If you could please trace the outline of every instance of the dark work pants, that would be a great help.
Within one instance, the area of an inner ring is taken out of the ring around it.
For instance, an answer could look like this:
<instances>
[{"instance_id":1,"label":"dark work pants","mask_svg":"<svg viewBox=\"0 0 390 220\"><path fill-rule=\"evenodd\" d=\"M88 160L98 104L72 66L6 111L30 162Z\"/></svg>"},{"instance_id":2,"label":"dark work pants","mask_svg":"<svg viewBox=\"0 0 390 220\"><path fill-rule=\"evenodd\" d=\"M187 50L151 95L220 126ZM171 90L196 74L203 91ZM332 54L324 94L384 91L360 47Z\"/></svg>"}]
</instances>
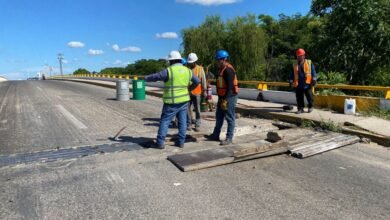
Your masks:
<instances>
[{"instance_id":1,"label":"dark work pants","mask_svg":"<svg viewBox=\"0 0 390 220\"><path fill-rule=\"evenodd\" d=\"M305 95L308 103L308 108L312 108L314 100L312 90L313 89L309 88L307 89L296 89L296 95L297 105L298 109L304 109L304 97Z\"/></svg>"}]
</instances>

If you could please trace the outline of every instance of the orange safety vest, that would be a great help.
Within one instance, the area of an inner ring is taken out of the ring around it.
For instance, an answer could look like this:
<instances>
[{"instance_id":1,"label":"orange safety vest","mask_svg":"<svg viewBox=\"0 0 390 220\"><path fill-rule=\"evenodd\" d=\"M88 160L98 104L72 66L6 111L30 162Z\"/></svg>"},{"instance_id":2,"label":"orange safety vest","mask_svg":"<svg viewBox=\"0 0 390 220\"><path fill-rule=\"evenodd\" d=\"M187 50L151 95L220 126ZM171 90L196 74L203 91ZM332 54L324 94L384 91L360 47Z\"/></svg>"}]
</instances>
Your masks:
<instances>
[{"instance_id":1,"label":"orange safety vest","mask_svg":"<svg viewBox=\"0 0 390 220\"><path fill-rule=\"evenodd\" d=\"M311 60L305 59L303 64L303 68L305 75L305 80L306 84L310 84L312 80L312 72L311 70L312 64ZM294 87L298 87L299 73L299 64L297 63L293 66L294 72L294 78L293 85Z\"/></svg>"},{"instance_id":2,"label":"orange safety vest","mask_svg":"<svg viewBox=\"0 0 390 220\"><path fill-rule=\"evenodd\" d=\"M193 73L201 82L196 88L191 91L192 95L201 95L202 93L202 82L203 74L202 74L204 71L202 66L198 65L196 65L193 70Z\"/></svg>"},{"instance_id":3,"label":"orange safety vest","mask_svg":"<svg viewBox=\"0 0 390 220\"><path fill-rule=\"evenodd\" d=\"M228 64L224 66L219 73L217 80L217 85L216 83L217 91L218 96L225 96L227 91L227 88L225 80L223 79L223 75L226 68L230 68L233 69L234 72L236 72L234 68L231 64L227 63ZM234 85L234 90L235 94L238 94L238 82L236 74L235 74L233 83Z\"/></svg>"}]
</instances>

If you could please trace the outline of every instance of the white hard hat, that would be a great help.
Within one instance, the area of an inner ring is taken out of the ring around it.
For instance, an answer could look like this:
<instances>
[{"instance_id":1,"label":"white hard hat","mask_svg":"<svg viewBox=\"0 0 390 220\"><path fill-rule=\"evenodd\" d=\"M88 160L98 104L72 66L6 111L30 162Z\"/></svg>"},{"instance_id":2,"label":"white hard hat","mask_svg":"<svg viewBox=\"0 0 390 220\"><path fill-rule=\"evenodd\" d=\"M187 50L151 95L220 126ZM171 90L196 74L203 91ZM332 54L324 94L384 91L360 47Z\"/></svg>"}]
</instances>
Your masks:
<instances>
[{"instance_id":1,"label":"white hard hat","mask_svg":"<svg viewBox=\"0 0 390 220\"><path fill-rule=\"evenodd\" d=\"M193 63L197 61L198 59L197 55L194 53L190 53L188 56L187 62L189 63Z\"/></svg>"},{"instance_id":2,"label":"white hard hat","mask_svg":"<svg viewBox=\"0 0 390 220\"><path fill-rule=\"evenodd\" d=\"M180 60L182 59L181 54L177 51L171 51L168 56L168 57L169 62L171 60Z\"/></svg>"}]
</instances>

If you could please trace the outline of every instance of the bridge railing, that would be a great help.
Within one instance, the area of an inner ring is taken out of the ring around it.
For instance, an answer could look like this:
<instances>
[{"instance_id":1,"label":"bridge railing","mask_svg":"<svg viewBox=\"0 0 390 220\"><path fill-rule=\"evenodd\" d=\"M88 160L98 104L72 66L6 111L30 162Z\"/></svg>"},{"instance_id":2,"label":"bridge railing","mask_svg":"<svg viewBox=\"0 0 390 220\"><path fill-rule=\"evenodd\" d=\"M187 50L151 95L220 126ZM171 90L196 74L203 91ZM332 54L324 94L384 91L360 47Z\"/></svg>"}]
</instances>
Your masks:
<instances>
[{"instance_id":1,"label":"bridge railing","mask_svg":"<svg viewBox=\"0 0 390 220\"><path fill-rule=\"evenodd\" d=\"M347 90L370 91L380 91L384 92L385 99L390 99L390 87L378 86L371 86L349 85L340 85L342 84L335 85L321 84L317 84L313 89L338 89ZM79 75L65 75L62 77L74 77L105 78L128 79L126 80L132 79L143 78L143 76L133 75L106 74L83 74ZM256 86L258 90L268 90L268 87L273 86L285 87L289 87L289 83L285 82L275 82L255 81L239 81L239 84L246 85L252 85ZM215 82L215 80L210 80L211 82Z\"/></svg>"},{"instance_id":2,"label":"bridge railing","mask_svg":"<svg viewBox=\"0 0 390 220\"><path fill-rule=\"evenodd\" d=\"M317 85L313 88L316 89L337 89L348 90L369 91L380 91L384 92L385 99L390 99L390 87L378 86L370 86L352 85L336 84L338 85L319 84L315 84ZM274 82L254 81L241 81L238 83L243 84L252 85L256 85L258 90L268 90L269 85L270 86L274 86L289 87L289 83L281 82Z\"/></svg>"}]
</instances>

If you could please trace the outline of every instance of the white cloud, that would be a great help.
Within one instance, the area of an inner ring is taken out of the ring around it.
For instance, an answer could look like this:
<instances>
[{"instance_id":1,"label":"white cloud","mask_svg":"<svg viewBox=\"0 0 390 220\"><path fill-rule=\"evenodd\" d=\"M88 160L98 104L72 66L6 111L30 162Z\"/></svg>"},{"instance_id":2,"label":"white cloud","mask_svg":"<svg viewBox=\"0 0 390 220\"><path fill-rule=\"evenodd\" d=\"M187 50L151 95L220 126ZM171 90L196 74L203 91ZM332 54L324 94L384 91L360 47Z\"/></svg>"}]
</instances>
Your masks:
<instances>
[{"instance_id":1,"label":"white cloud","mask_svg":"<svg viewBox=\"0 0 390 220\"><path fill-rule=\"evenodd\" d=\"M158 38L169 39L173 39L178 38L178 35L174 32L165 32L163 33L157 33L156 36Z\"/></svg>"},{"instance_id":2,"label":"white cloud","mask_svg":"<svg viewBox=\"0 0 390 220\"><path fill-rule=\"evenodd\" d=\"M139 52L142 50L138 47L131 46L124 48L120 48L118 44L113 44L112 47L113 50L117 52Z\"/></svg>"},{"instance_id":3,"label":"white cloud","mask_svg":"<svg viewBox=\"0 0 390 220\"><path fill-rule=\"evenodd\" d=\"M120 48L118 44L114 44L113 46L112 44L112 49L117 52L121 51L120 50Z\"/></svg>"},{"instance_id":4,"label":"white cloud","mask_svg":"<svg viewBox=\"0 0 390 220\"><path fill-rule=\"evenodd\" d=\"M75 48L82 48L86 45L84 43L77 41L72 41L68 43L68 47Z\"/></svg>"},{"instance_id":5,"label":"white cloud","mask_svg":"<svg viewBox=\"0 0 390 220\"><path fill-rule=\"evenodd\" d=\"M137 47L129 46L130 47L122 48L121 47L121 51L128 52L140 52L141 50L141 49Z\"/></svg>"},{"instance_id":6,"label":"white cloud","mask_svg":"<svg viewBox=\"0 0 390 220\"><path fill-rule=\"evenodd\" d=\"M88 54L94 56L96 56L104 54L104 51L102 50L89 49Z\"/></svg>"},{"instance_id":7,"label":"white cloud","mask_svg":"<svg viewBox=\"0 0 390 220\"><path fill-rule=\"evenodd\" d=\"M190 4L197 4L207 6L216 6L226 4L231 4L236 3L242 0L176 0L176 2Z\"/></svg>"},{"instance_id":8,"label":"white cloud","mask_svg":"<svg viewBox=\"0 0 390 220\"><path fill-rule=\"evenodd\" d=\"M64 59L61 61L65 64L69 63L69 61Z\"/></svg>"}]
</instances>

